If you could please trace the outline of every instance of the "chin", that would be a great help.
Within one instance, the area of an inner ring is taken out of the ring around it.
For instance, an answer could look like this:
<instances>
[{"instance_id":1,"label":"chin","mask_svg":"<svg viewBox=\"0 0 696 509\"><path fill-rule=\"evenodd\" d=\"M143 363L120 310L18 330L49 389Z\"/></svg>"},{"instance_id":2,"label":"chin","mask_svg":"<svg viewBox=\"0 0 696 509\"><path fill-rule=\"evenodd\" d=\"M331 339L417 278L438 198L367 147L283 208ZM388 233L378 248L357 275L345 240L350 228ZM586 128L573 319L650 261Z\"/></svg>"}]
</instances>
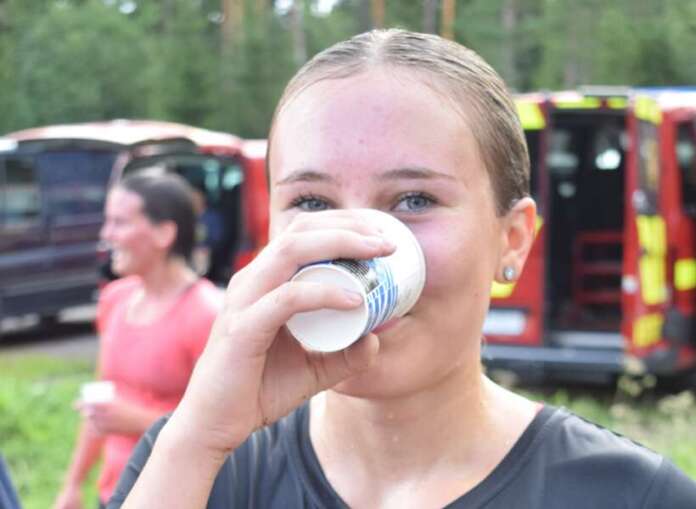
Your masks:
<instances>
[{"instance_id":1,"label":"chin","mask_svg":"<svg viewBox=\"0 0 696 509\"><path fill-rule=\"evenodd\" d=\"M133 270L129 267L126 265L116 264L112 264L112 269L113 273L119 277L126 277L134 274Z\"/></svg>"},{"instance_id":2,"label":"chin","mask_svg":"<svg viewBox=\"0 0 696 509\"><path fill-rule=\"evenodd\" d=\"M377 360L377 362L373 367L366 371L358 374L338 384L331 389L335 392L350 397L369 399L386 399L403 396L412 392L414 388L414 381L413 376L399 376L400 371L395 365L399 364L398 359L385 357Z\"/></svg>"}]
</instances>

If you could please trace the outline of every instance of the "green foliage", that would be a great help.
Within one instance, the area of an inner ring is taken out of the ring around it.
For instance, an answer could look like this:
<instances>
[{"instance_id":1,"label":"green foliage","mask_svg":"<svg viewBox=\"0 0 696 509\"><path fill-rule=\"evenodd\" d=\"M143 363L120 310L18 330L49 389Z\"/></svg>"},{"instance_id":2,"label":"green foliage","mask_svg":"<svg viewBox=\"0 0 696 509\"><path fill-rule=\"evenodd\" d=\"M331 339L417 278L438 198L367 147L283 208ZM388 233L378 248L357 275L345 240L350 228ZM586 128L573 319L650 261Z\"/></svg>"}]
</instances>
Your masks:
<instances>
[{"instance_id":1,"label":"green foliage","mask_svg":"<svg viewBox=\"0 0 696 509\"><path fill-rule=\"evenodd\" d=\"M14 66L17 70L16 83L18 90L17 119L21 124L30 125L78 121L123 116L134 116L147 107L147 82L141 70L147 67L147 54L136 26L124 22L120 13L95 0L76 6L70 4L54 3L49 6L47 15L36 16L32 23L21 30L17 39L17 51Z\"/></svg>"},{"instance_id":2,"label":"green foliage","mask_svg":"<svg viewBox=\"0 0 696 509\"><path fill-rule=\"evenodd\" d=\"M0 133L37 125L120 117L158 118L172 120L234 132L244 137L265 137L275 104L285 84L301 62L295 61L299 53L310 57L330 45L370 26L370 0L339 0L330 12L318 11L319 0L295 0L302 14L300 25L291 23L289 12L280 9L281 3L267 0L245 0L244 14L231 39L223 40L222 1L216 0L1 0L0 6ZM696 46L696 0L583 0L460 0L456 1L455 38L486 57L516 91L568 88L584 84L679 85L696 83L696 63L692 48ZM385 26L424 30L426 16L423 2L386 1ZM440 27L441 6L435 4L434 21Z\"/></svg>"},{"instance_id":3,"label":"green foliage","mask_svg":"<svg viewBox=\"0 0 696 509\"><path fill-rule=\"evenodd\" d=\"M50 507L60 488L65 470L68 465L78 423L78 414L72 407L72 403L77 397L80 384L90 379L94 369L91 364L79 361L66 361L44 357L0 359L0 425L0 451L7 461L22 504L25 509L42 509ZM87 507L96 505L97 498L93 474L85 491L85 500Z\"/></svg>"}]
</instances>

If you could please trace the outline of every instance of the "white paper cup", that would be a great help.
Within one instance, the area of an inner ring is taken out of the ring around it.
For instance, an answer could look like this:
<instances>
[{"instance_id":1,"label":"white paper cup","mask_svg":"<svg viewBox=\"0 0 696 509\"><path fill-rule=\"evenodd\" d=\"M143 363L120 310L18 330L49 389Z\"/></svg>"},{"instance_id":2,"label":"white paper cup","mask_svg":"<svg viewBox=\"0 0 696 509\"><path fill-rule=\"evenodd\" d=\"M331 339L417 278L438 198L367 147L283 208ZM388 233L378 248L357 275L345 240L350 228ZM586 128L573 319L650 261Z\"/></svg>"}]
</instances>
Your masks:
<instances>
[{"instance_id":1,"label":"white paper cup","mask_svg":"<svg viewBox=\"0 0 696 509\"><path fill-rule=\"evenodd\" d=\"M329 352L342 350L383 323L406 314L418 300L425 282L425 259L419 243L408 227L391 215L373 209L362 209L355 212L367 216L368 220L381 228L385 237L396 244L396 250L392 255L366 260L341 259L307 265L297 272L292 280L333 284L363 295L363 303L360 307L349 310L322 309L315 311L295 314L286 324L292 335L307 348L316 351Z\"/></svg>"},{"instance_id":2,"label":"white paper cup","mask_svg":"<svg viewBox=\"0 0 696 509\"><path fill-rule=\"evenodd\" d=\"M115 384L111 381L94 381L92 382L87 382L81 386L81 402L88 404L105 403L115 400Z\"/></svg>"}]
</instances>

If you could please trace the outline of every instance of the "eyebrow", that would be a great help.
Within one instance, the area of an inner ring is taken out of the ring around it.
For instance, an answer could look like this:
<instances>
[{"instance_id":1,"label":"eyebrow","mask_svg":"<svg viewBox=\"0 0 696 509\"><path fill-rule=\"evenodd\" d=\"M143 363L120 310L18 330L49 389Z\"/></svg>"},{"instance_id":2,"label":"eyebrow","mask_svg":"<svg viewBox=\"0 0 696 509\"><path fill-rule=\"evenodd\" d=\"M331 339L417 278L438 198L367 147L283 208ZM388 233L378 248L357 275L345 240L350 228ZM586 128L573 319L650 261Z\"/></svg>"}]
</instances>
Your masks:
<instances>
[{"instance_id":1,"label":"eyebrow","mask_svg":"<svg viewBox=\"0 0 696 509\"><path fill-rule=\"evenodd\" d=\"M388 171L378 176L379 180L390 180L413 179L439 179L456 180L453 176L427 168L421 167L405 167Z\"/></svg>"},{"instance_id":2,"label":"eyebrow","mask_svg":"<svg viewBox=\"0 0 696 509\"><path fill-rule=\"evenodd\" d=\"M302 169L293 172L283 179L277 182L276 185L285 185L300 182L335 182L335 179L330 175L326 173L309 169Z\"/></svg>"},{"instance_id":3,"label":"eyebrow","mask_svg":"<svg viewBox=\"0 0 696 509\"><path fill-rule=\"evenodd\" d=\"M385 180L390 181L408 179L437 179L456 180L453 176L427 168L421 167L405 167L390 170L377 176L378 180ZM324 172L308 169L301 169L293 172L289 175L275 184L278 185L285 185L300 182L318 182L335 183L336 179L332 176Z\"/></svg>"}]
</instances>

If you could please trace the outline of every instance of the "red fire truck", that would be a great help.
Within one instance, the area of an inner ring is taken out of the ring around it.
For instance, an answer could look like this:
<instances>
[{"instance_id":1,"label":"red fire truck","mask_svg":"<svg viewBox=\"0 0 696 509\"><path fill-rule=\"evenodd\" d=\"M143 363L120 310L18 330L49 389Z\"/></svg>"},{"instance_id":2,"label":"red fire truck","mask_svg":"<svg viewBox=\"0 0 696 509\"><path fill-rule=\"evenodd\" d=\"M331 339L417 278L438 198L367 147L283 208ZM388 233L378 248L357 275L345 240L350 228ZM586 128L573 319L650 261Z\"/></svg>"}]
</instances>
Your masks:
<instances>
[{"instance_id":1,"label":"red fire truck","mask_svg":"<svg viewBox=\"0 0 696 509\"><path fill-rule=\"evenodd\" d=\"M622 373L684 374L696 367L696 92L673 90L589 90L525 95L517 97L518 109L527 137L532 163L532 193L538 204L537 237L524 271L514 285L493 285L491 308L484 327L486 342L482 359L489 367L577 376L611 376Z\"/></svg>"}]
</instances>

